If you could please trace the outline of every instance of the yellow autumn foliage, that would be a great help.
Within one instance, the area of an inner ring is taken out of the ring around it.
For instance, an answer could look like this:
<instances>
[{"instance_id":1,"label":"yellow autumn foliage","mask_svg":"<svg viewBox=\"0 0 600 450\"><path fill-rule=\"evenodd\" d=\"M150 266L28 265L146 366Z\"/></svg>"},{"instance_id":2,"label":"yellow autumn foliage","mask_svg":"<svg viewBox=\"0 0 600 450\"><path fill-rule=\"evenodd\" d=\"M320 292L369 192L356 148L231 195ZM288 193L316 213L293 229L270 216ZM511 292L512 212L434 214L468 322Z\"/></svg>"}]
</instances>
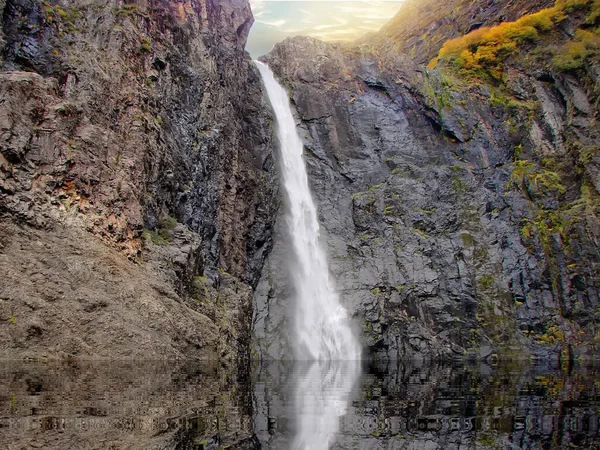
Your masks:
<instances>
[{"instance_id":1,"label":"yellow autumn foliage","mask_svg":"<svg viewBox=\"0 0 600 450\"><path fill-rule=\"evenodd\" d=\"M595 22L600 18L600 0L557 0L554 7L545 9L533 14L526 15L514 22L505 22L493 27L482 27L466 35L447 41L440 50L437 58L430 62L429 67L434 68L441 59L449 63L465 76L490 78L501 81L503 74L504 62L513 54L518 51L519 46L537 41L540 34L549 32L568 17L569 12L579 9L587 9L586 23ZM562 49L556 57L554 62L557 68L561 67L567 69L578 67L578 63L587 57L591 49L599 48L597 43L598 35L584 30L578 30L575 41Z\"/></svg>"}]
</instances>

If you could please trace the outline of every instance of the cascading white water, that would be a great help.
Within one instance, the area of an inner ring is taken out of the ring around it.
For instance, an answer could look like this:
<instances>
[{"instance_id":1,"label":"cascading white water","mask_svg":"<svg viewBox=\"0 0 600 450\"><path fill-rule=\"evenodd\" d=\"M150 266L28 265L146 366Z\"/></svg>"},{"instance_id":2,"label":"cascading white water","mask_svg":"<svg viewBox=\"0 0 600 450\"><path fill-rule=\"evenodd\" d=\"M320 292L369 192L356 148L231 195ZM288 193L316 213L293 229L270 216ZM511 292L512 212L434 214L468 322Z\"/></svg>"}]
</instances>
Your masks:
<instances>
[{"instance_id":1,"label":"cascading white water","mask_svg":"<svg viewBox=\"0 0 600 450\"><path fill-rule=\"evenodd\" d=\"M282 171L283 184L289 200L289 210L287 220L296 260L296 269L292 275L296 294L295 335L295 350L297 359L316 360L360 360L360 346L352 331L348 314L341 304L330 276L325 252L320 243L320 229L317 217L317 212L309 188L307 174L303 157L303 144L297 132L287 93L283 87L277 82L271 70L264 64L257 62L257 66L262 76L268 95L276 116L283 164Z\"/></svg>"}]
</instances>

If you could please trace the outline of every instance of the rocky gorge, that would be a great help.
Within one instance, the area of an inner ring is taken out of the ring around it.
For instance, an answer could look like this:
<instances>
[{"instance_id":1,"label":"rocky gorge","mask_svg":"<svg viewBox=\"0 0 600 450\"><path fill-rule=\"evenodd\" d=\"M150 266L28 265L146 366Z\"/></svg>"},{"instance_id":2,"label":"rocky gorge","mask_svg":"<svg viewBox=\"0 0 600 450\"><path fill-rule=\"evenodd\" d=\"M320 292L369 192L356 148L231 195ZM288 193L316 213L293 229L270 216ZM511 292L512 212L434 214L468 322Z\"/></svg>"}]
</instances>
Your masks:
<instances>
[{"instance_id":1,"label":"rocky gorge","mask_svg":"<svg viewBox=\"0 0 600 450\"><path fill-rule=\"evenodd\" d=\"M137 396L131 385L139 377L156 392L162 379L172 392L158 395L148 416L140 406L132 414L145 424L154 421L129 448L260 448L252 423L253 408L266 440L280 439L269 412L278 408L260 393L264 362L287 359L291 349L294 289L290 281L290 241L285 216L290 200L280 188L280 157L273 113L258 71L244 48L253 20L248 0L0 0L0 357L4 360L73 363L64 379L35 372L23 385L21 365L2 372L6 385L20 394L35 389L37 379L53 393L69 382L84 386L91 377ZM489 365L517 358L549 359L555 372L594 358L598 337L600 170L597 123L600 100L600 5L597 0L449 1L440 8L431 0L409 0L381 31L350 43L331 43L304 36L284 40L263 58L288 91L303 143L309 181L333 278L367 358L389 366L389 391L400 389L411 377L398 373L397 361L483 361ZM154 380L152 369L88 368L84 360L145 360L210 362L210 370L191 372L161 366ZM354 406L343 424L344 440L377 440L378 420L357 435L350 422L364 420ZM194 412L216 403L223 409L200 424L180 403L195 395ZM380 421L386 435L416 434L417 418L402 425ZM57 433L41 444L49 448L77 448L78 440ZM22 449L39 442L19 434L3 444ZM392 418L410 398L398 395L385 414ZM381 396L381 381L368 380L365 395ZM12 400L8 387L2 394L8 410L26 411ZM191 419L189 429L175 426L170 414ZM118 408L98 398L105 412L118 414ZM250 386L252 368L260 374L258 388ZM422 372L438 381L435 365ZM81 400L76 395L68 405L77 408ZM90 436L85 448L99 448ZM440 422L435 404L430 419ZM518 382L513 389L520 392L528 382ZM569 422L561 412L555 423ZM429 448L426 439L415 448Z\"/></svg>"},{"instance_id":2,"label":"rocky gorge","mask_svg":"<svg viewBox=\"0 0 600 450\"><path fill-rule=\"evenodd\" d=\"M393 22L403 23L402 12L377 35L355 44L330 44L306 37L286 39L264 58L288 88L304 135L308 166L332 262L331 267L348 308L353 312L367 347L375 355L386 358L494 358L519 354L554 355L569 364L579 356L592 355L597 333L598 277L597 163L598 61L591 50L573 69L560 64L564 49L577 44L577 34L595 30L598 4L591 2L567 5L563 1L546 10L541 2L509 2L500 14L497 5L479 5L475 12L455 5L453 16L471 17L470 28L484 27L465 37L464 52L445 63L442 51L461 44L460 38L449 42L427 68L397 49L406 43L406 35L389 35ZM278 239L258 290L258 349L277 360L286 344L287 317L269 311L277 301L284 304L276 309L286 311L287 283L278 274L285 243ZM446 19L433 20L412 31L417 47L429 42L429 35L439 33ZM528 9L532 12L513 24L486 29L480 19L488 16L491 21ZM417 7L434 15L433 2L408 2L407 12ZM528 26L531 37L506 42L504 32L517 37L520 26ZM479 58L478 48L491 51L487 55L467 66L467 58Z\"/></svg>"}]
</instances>

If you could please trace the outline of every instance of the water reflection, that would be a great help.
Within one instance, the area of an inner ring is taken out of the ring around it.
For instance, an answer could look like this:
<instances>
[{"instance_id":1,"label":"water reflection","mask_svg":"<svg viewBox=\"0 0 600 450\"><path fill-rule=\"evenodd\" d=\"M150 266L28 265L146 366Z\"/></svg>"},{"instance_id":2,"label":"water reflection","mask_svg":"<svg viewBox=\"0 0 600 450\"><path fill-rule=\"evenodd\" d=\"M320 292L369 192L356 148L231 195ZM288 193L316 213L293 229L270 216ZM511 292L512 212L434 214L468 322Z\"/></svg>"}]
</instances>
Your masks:
<instances>
[{"instance_id":1,"label":"water reflection","mask_svg":"<svg viewBox=\"0 0 600 450\"><path fill-rule=\"evenodd\" d=\"M259 369L258 381L255 385L256 416L255 427L265 450L288 450L302 437L311 435L305 431L312 427L314 439L304 448L377 450L424 449L457 450L466 448L489 449L554 449L573 448L600 449L599 421L600 407L600 378L594 368L581 368L564 371L559 368L513 364L502 364L496 367L484 365L472 366L403 363L399 365L374 365L365 368L348 407L342 407L343 412L328 413L323 408L323 398L335 398L335 390L324 389L312 376L294 377L295 367L278 366L275 371L269 366ZM303 394L304 401L298 411L294 399L281 394L294 388L295 379L302 384L300 390L315 389ZM324 439L321 434L324 427L332 427ZM306 405L314 398L313 406Z\"/></svg>"},{"instance_id":2,"label":"water reflection","mask_svg":"<svg viewBox=\"0 0 600 450\"><path fill-rule=\"evenodd\" d=\"M38 364L4 363L0 366L0 449L40 448L61 450L74 449L186 449L195 450L224 447L235 448L255 448L243 446L253 442L251 400L248 381L236 374L226 373L216 365L142 363L144 362L107 364Z\"/></svg>"},{"instance_id":3,"label":"water reflection","mask_svg":"<svg viewBox=\"0 0 600 450\"><path fill-rule=\"evenodd\" d=\"M563 370L559 367L500 364L495 367L484 365L454 365L405 363L398 365L377 364L362 368L336 363L290 364L278 362L255 367L253 382L243 374L225 372L217 365L136 363L124 364L0 364L0 449L139 449L216 450L220 448L254 450L285 450L301 448L341 450L460 449L600 449L600 377L594 367L580 367Z\"/></svg>"},{"instance_id":4,"label":"water reflection","mask_svg":"<svg viewBox=\"0 0 600 450\"><path fill-rule=\"evenodd\" d=\"M294 402L294 412L296 424L295 435L290 448L294 450L328 450L336 438L340 427L340 419L347 413L350 400L350 394L359 374L360 363L356 361L317 361L313 362L299 362L295 369L296 378L294 383L296 391Z\"/></svg>"}]
</instances>

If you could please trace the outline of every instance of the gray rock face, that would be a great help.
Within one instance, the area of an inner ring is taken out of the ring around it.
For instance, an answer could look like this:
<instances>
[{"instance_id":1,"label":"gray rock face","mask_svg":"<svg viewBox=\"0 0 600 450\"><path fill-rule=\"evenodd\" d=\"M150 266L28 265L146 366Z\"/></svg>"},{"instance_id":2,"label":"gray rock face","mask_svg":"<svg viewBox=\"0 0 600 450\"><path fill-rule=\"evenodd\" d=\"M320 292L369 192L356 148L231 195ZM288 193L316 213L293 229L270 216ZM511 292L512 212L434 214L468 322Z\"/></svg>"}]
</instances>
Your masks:
<instances>
[{"instance_id":1,"label":"gray rock face","mask_svg":"<svg viewBox=\"0 0 600 450\"><path fill-rule=\"evenodd\" d=\"M569 77L553 75L551 83L539 81L534 73L514 72L509 79L520 87L524 98L539 106L529 113L497 104L487 87L467 86L415 65L394 51L373 54L368 45L345 46L299 37L279 43L265 59L289 89L303 135L311 185L326 234L331 267L346 305L361 325L364 345L375 355L390 358L416 357L489 357L498 350L509 354L526 349L536 354L593 341L594 325L582 317L594 314L598 299L597 218L584 213L581 222L564 218L569 237L558 229L557 218L577 197L585 182L564 178L561 186L534 186L534 175L520 175L519 168L528 163L515 162L515 147L526 155L566 156L564 135L574 131L590 144L598 129L589 119L588 107L596 98L582 84ZM280 293L281 263L275 251L263 277L270 280L270 298ZM264 318L274 331L285 323L276 310ZM573 130L566 111L573 111L583 125ZM530 169L542 178L553 177L534 164ZM265 289L261 290L257 302L265 302ZM533 232L525 225L537 223ZM587 352L584 344L576 352ZM595 162L585 168L594 171Z\"/></svg>"},{"instance_id":2,"label":"gray rock face","mask_svg":"<svg viewBox=\"0 0 600 450\"><path fill-rule=\"evenodd\" d=\"M274 232L274 246L266 261L260 280L254 294L254 309L252 325L252 358L257 359L269 359L282 360L291 359L291 344L293 337L293 316L294 310L292 281L289 277L290 272L289 259L290 253L293 249L288 237L289 233L283 216L284 208L277 220Z\"/></svg>"}]
</instances>

